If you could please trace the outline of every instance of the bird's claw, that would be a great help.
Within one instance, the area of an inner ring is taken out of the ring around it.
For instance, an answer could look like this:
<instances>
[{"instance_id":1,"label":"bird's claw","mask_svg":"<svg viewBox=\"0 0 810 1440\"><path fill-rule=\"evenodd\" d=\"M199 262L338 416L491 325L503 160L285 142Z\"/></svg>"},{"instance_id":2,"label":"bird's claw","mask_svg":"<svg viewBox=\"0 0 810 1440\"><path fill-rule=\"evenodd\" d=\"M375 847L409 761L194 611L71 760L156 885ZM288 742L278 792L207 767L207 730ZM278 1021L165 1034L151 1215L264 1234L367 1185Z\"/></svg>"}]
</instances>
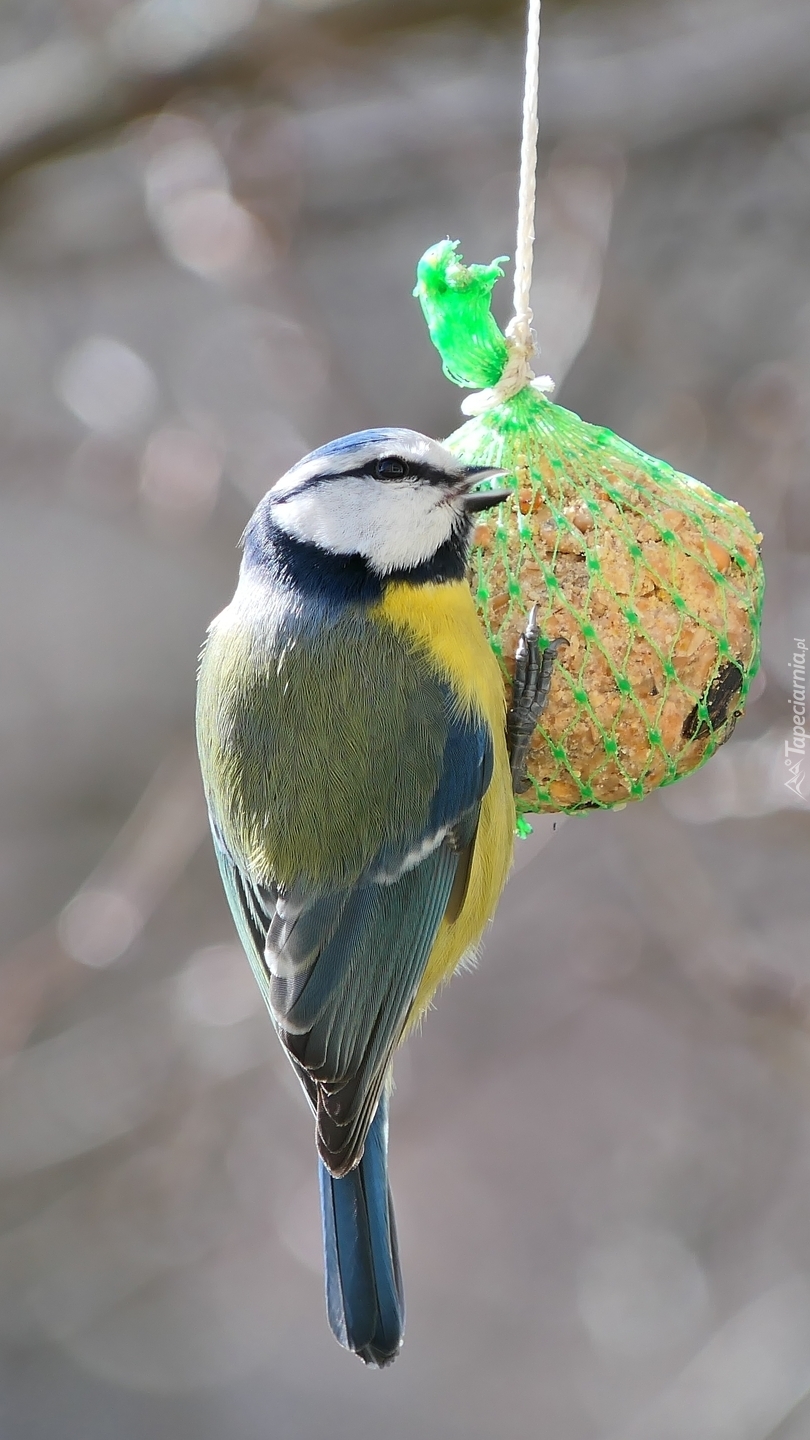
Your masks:
<instances>
[{"instance_id":1,"label":"bird's claw","mask_svg":"<svg viewBox=\"0 0 810 1440\"><path fill-rule=\"evenodd\" d=\"M512 699L507 718L507 741L514 794L524 793L531 783L525 772L526 763L533 733L547 704L555 659L560 648L569 644L564 637L554 639L541 649L539 645L540 632L537 620L537 606L533 605L516 647Z\"/></svg>"}]
</instances>

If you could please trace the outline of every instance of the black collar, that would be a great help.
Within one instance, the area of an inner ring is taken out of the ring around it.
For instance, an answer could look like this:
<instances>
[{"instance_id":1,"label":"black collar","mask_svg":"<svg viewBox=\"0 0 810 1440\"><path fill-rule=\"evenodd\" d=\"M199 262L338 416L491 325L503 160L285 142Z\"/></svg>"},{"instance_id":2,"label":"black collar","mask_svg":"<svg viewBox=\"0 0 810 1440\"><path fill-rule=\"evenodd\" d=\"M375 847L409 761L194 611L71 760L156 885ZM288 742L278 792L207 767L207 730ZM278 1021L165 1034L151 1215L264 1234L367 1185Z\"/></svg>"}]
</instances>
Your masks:
<instances>
[{"instance_id":1,"label":"black collar","mask_svg":"<svg viewBox=\"0 0 810 1440\"><path fill-rule=\"evenodd\" d=\"M336 555L313 544L295 539L273 522L268 507L260 507L249 523L244 536L245 568L261 570L272 580L289 586L303 595L334 606L349 604L371 605L381 600L387 585L397 581L417 585L462 580L466 574L472 522L465 518L444 545L431 557L417 566L394 571L382 577L371 568L365 558L359 554Z\"/></svg>"}]
</instances>

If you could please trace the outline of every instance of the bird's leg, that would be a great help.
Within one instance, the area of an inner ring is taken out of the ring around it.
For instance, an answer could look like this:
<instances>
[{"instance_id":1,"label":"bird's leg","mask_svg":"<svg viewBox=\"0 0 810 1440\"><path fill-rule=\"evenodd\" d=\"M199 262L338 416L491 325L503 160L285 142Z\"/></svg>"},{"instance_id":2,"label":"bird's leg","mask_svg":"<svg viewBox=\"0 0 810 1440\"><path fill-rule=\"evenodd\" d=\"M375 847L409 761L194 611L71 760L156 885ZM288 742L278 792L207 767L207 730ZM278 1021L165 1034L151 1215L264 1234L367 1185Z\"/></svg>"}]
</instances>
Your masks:
<instances>
[{"instance_id":1,"label":"bird's leg","mask_svg":"<svg viewBox=\"0 0 810 1440\"><path fill-rule=\"evenodd\" d=\"M530 612L525 631L520 635L516 649L512 700L507 716L507 739L513 788L515 795L525 792L531 783L525 772L526 763L533 733L547 703L555 658L560 647L569 644L564 638L554 639L542 650L538 643L540 634L537 622L537 605Z\"/></svg>"}]
</instances>

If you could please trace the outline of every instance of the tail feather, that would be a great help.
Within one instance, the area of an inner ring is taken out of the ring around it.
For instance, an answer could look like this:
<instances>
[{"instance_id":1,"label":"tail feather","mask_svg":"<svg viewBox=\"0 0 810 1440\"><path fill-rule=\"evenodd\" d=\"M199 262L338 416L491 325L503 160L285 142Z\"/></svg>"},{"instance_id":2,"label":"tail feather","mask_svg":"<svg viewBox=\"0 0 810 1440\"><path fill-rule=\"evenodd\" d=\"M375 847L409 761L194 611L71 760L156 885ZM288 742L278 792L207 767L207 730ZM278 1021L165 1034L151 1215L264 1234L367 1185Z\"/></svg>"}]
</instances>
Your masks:
<instances>
[{"instance_id":1,"label":"tail feather","mask_svg":"<svg viewBox=\"0 0 810 1440\"><path fill-rule=\"evenodd\" d=\"M382 1096L367 1137L363 1156L358 1166L343 1177L333 1177L320 1160L320 1181L328 1319L334 1335L341 1345L359 1354L366 1364L382 1367L394 1360L401 1346L404 1326L404 1302L395 1223L387 1173L388 1115L387 1095Z\"/></svg>"}]
</instances>

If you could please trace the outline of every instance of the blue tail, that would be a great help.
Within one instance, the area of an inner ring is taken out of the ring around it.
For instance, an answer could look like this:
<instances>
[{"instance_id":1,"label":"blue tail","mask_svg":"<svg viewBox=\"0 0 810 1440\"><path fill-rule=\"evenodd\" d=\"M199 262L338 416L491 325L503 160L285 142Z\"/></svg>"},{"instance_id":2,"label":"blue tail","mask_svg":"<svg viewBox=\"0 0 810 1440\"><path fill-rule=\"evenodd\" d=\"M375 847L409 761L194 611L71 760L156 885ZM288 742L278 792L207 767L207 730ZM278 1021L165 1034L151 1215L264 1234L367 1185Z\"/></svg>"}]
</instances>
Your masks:
<instances>
[{"instance_id":1,"label":"blue tail","mask_svg":"<svg viewBox=\"0 0 810 1440\"><path fill-rule=\"evenodd\" d=\"M404 1303L395 1222L387 1175L388 1117L387 1096L383 1095L367 1137L363 1156L358 1166L344 1177L334 1178L320 1161L320 1185L324 1249L327 1309L330 1326L340 1344L358 1354L366 1364L381 1367L391 1363L401 1348L404 1326Z\"/></svg>"}]
</instances>

